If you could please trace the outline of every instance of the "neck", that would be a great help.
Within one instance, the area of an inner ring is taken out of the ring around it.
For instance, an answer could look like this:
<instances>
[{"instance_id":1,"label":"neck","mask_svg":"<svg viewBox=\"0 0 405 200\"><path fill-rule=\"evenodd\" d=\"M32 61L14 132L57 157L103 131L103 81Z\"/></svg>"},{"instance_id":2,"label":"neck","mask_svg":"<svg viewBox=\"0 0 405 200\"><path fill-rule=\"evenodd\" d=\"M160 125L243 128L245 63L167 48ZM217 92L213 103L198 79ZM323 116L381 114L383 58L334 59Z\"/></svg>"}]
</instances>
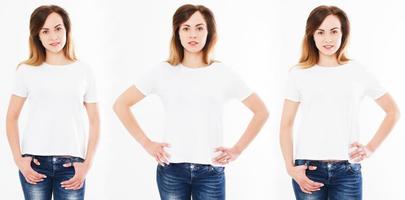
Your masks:
<instances>
[{"instance_id":1,"label":"neck","mask_svg":"<svg viewBox=\"0 0 405 200\"><path fill-rule=\"evenodd\" d=\"M63 52L64 51L61 51L57 53L49 52L47 50L46 54L46 58L45 62L48 64L53 65L65 65L71 63L71 61L67 59Z\"/></svg>"},{"instance_id":2,"label":"neck","mask_svg":"<svg viewBox=\"0 0 405 200\"><path fill-rule=\"evenodd\" d=\"M203 56L202 51L201 51L197 53L192 53L185 51L184 53L184 57L182 63L184 66L192 68L206 67L208 65L203 62Z\"/></svg>"},{"instance_id":3,"label":"neck","mask_svg":"<svg viewBox=\"0 0 405 200\"><path fill-rule=\"evenodd\" d=\"M336 54L330 55L326 55L320 54L319 57L318 65L326 67L335 67L339 65L338 60L337 62Z\"/></svg>"}]
</instances>

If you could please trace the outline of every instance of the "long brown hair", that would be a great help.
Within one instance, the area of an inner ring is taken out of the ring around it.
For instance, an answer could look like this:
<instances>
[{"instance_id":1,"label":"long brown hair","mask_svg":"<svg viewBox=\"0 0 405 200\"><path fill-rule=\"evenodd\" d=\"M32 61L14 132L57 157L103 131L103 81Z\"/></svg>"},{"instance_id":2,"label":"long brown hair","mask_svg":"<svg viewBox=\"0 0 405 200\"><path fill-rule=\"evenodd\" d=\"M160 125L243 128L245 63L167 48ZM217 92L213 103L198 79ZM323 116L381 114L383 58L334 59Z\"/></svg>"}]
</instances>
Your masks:
<instances>
[{"instance_id":1,"label":"long brown hair","mask_svg":"<svg viewBox=\"0 0 405 200\"><path fill-rule=\"evenodd\" d=\"M317 64L319 60L319 51L316 46L313 36L315 32L319 27L327 16L332 15L336 16L340 20L342 33L342 40L341 45L336 53L336 57L339 64L343 64L349 61L345 54L346 48L348 43L350 31L350 24L347 16L345 12L339 8L335 6L323 6L316 7L310 14L307 20L305 34L302 45L302 53L298 65L303 68L308 68L313 66Z\"/></svg>"},{"instance_id":2,"label":"long brown hair","mask_svg":"<svg viewBox=\"0 0 405 200\"><path fill-rule=\"evenodd\" d=\"M77 59L74 52L73 43L71 37L71 24L69 16L67 12L62 8L58 6L54 5L45 5L39 7L35 9L31 15L30 19L30 23L29 50L30 51L29 58L20 64L25 64L33 66L38 66L45 62L46 58L46 49L42 44L39 38L39 33L43 26L48 16L52 13L56 13L62 17L65 29L66 29L66 43L63 49L63 52L67 59L71 61L76 61Z\"/></svg>"},{"instance_id":3,"label":"long brown hair","mask_svg":"<svg viewBox=\"0 0 405 200\"><path fill-rule=\"evenodd\" d=\"M172 27L172 35L170 47L170 55L167 61L169 63L172 65L177 65L183 61L184 57L184 48L181 43L179 33L179 29L182 23L186 22L195 12L200 12L204 18L207 24L207 28L208 32L206 44L202 50L203 52L203 61L205 64L209 64L212 62L210 58L210 54L214 47L217 40L216 23L212 11L204 6L200 5L195 5L187 4L182 6L177 9L173 16Z\"/></svg>"}]
</instances>

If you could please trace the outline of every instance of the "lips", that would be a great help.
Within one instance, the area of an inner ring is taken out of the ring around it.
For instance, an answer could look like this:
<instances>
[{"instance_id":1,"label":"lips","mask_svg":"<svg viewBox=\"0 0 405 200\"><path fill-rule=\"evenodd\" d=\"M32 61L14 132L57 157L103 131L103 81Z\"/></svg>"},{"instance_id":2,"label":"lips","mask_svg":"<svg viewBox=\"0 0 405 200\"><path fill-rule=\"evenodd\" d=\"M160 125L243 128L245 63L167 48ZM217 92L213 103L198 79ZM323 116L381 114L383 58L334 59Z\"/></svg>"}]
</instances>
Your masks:
<instances>
[{"instance_id":1,"label":"lips","mask_svg":"<svg viewBox=\"0 0 405 200\"><path fill-rule=\"evenodd\" d=\"M326 49L330 50L331 49L335 46L333 45L324 45L323 47Z\"/></svg>"},{"instance_id":2,"label":"lips","mask_svg":"<svg viewBox=\"0 0 405 200\"><path fill-rule=\"evenodd\" d=\"M61 43L59 42L54 42L49 44L51 46L57 46Z\"/></svg>"},{"instance_id":3,"label":"lips","mask_svg":"<svg viewBox=\"0 0 405 200\"><path fill-rule=\"evenodd\" d=\"M198 44L199 43L195 41L191 41L187 43L190 44L188 45L194 46Z\"/></svg>"}]
</instances>

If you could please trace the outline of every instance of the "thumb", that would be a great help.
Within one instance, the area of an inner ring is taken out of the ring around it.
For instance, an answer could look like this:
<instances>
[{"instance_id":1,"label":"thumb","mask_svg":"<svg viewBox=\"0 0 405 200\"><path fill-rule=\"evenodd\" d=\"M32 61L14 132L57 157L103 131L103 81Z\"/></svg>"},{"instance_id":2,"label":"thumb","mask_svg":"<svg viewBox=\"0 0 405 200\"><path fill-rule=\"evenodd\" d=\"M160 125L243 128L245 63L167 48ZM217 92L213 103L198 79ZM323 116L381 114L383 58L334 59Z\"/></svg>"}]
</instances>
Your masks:
<instances>
[{"instance_id":1,"label":"thumb","mask_svg":"<svg viewBox=\"0 0 405 200\"><path fill-rule=\"evenodd\" d=\"M312 170L316 170L318 168L315 166L309 166L308 169L312 171Z\"/></svg>"}]
</instances>

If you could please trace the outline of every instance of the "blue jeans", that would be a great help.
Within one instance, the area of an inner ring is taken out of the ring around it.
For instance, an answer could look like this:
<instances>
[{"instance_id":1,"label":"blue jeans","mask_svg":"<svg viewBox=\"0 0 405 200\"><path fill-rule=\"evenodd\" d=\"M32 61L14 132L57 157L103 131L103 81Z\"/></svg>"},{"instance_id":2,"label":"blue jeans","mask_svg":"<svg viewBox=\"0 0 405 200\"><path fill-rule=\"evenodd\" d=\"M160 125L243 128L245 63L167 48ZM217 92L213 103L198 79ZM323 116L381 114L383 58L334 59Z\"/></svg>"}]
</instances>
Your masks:
<instances>
[{"instance_id":1,"label":"blue jeans","mask_svg":"<svg viewBox=\"0 0 405 200\"><path fill-rule=\"evenodd\" d=\"M161 200L191 200L191 196L193 200L225 200L225 180L224 167L217 167L209 165L186 163L172 163L165 166L158 165L157 170L157 182Z\"/></svg>"},{"instance_id":2,"label":"blue jeans","mask_svg":"<svg viewBox=\"0 0 405 200\"><path fill-rule=\"evenodd\" d=\"M316 170L306 170L306 174L308 178L314 181L319 182L325 185L318 191L312 192L312 194L307 194L301 191L300 187L293 179L293 186L295 194L297 200L303 200L307 199L316 200L362 200L362 185L361 164L352 164L347 161L329 162L324 161L304 160L296 160L295 163L296 166L302 165L313 166L317 166Z\"/></svg>"},{"instance_id":3,"label":"blue jeans","mask_svg":"<svg viewBox=\"0 0 405 200\"><path fill-rule=\"evenodd\" d=\"M27 182L21 172L19 172L20 180L24 194L25 200L51 200L53 195L55 200L84 200L85 186L78 190L67 190L61 187L60 183L69 179L73 177L75 173L73 162L83 162L84 160L80 158L76 157L62 156L47 156L25 155L22 156L30 156L34 159L36 159L40 162L39 166L32 162L31 161L31 166L33 170L39 173L46 175L46 178L42 181L34 185ZM69 167L65 167L62 165L67 163L73 164Z\"/></svg>"}]
</instances>

